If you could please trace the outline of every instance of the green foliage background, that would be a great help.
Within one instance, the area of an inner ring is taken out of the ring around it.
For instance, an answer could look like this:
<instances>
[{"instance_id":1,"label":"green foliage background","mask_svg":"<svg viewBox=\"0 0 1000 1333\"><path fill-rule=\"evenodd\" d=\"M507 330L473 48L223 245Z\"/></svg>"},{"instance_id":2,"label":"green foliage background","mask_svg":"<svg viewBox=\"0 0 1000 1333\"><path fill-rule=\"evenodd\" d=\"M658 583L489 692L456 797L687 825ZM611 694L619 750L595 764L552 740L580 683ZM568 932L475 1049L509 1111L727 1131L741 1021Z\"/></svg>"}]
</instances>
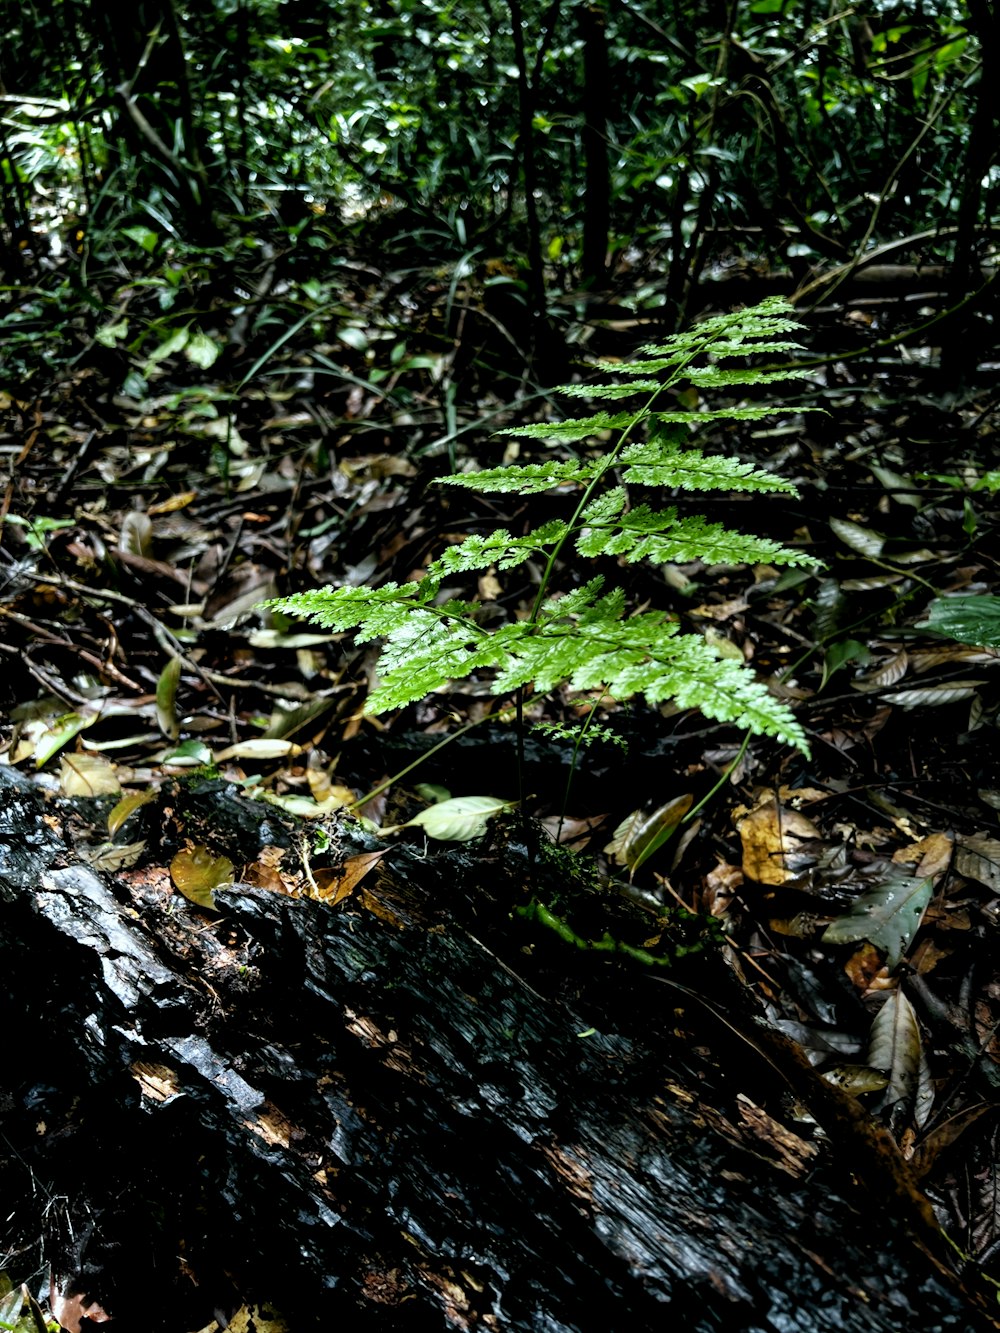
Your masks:
<instances>
[{"instance_id":1,"label":"green foliage background","mask_svg":"<svg viewBox=\"0 0 1000 1333\"><path fill-rule=\"evenodd\" d=\"M180 245L222 248L233 264L268 231L305 250L315 278L359 230L413 262L490 264L487 279L537 304L546 291L602 281L605 257L632 274L640 300L680 312L699 277L734 263L783 263L801 271L818 259L844 262L874 245L913 237L921 255L975 264L978 239L997 214L997 113L988 89L997 72L998 19L987 3L871 3L839 12L788 0L671 0L496 0L468 5L442 0L143 0L124 8L108 0L56 0L27 6L2 0L0 67L6 110L1 148L6 264L15 267L27 234L38 250L52 234L85 224L89 288L105 269L134 271Z\"/></svg>"}]
</instances>

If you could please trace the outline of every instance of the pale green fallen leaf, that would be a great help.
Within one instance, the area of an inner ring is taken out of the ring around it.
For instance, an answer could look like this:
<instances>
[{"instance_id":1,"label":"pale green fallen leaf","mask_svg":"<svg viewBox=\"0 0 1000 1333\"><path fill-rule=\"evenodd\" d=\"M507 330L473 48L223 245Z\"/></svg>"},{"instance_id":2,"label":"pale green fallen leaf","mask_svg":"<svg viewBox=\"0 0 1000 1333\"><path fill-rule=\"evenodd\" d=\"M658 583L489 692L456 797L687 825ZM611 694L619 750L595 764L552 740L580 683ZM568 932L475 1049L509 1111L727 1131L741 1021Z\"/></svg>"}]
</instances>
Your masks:
<instances>
[{"instance_id":1,"label":"pale green fallen leaf","mask_svg":"<svg viewBox=\"0 0 1000 1333\"><path fill-rule=\"evenodd\" d=\"M121 791L121 785L114 766L105 758L98 754L80 752L62 756L60 767L60 783L65 796L76 797L91 797L101 795L118 795Z\"/></svg>"},{"instance_id":2,"label":"pale green fallen leaf","mask_svg":"<svg viewBox=\"0 0 1000 1333\"><path fill-rule=\"evenodd\" d=\"M405 824L382 830L383 834L395 832L401 827L420 826L429 837L443 841L468 841L484 834L488 820L495 815L512 808L515 803L488 796L466 796L453 798L436 804L421 812Z\"/></svg>"},{"instance_id":3,"label":"pale green fallen leaf","mask_svg":"<svg viewBox=\"0 0 1000 1333\"><path fill-rule=\"evenodd\" d=\"M212 753L203 742L194 740L186 740L170 750L162 752L158 757L158 761L173 767L196 767L211 764L213 760Z\"/></svg>"},{"instance_id":4,"label":"pale green fallen leaf","mask_svg":"<svg viewBox=\"0 0 1000 1333\"><path fill-rule=\"evenodd\" d=\"M301 753L302 747L290 740L266 738L254 738L230 746L216 753L214 757L216 762L224 762L231 759L254 759L263 760L294 756Z\"/></svg>"},{"instance_id":5,"label":"pale green fallen leaf","mask_svg":"<svg viewBox=\"0 0 1000 1333\"><path fill-rule=\"evenodd\" d=\"M260 792L260 799L300 818L317 819L345 808L353 802L354 793L343 787L333 787L328 797L318 802L310 797L294 795L280 795L266 791Z\"/></svg>"},{"instance_id":6,"label":"pale green fallen leaf","mask_svg":"<svg viewBox=\"0 0 1000 1333\"><path fill-rule=\"evenodd\" d=\"M180 731L179 721L176 715L175 698L181 674L182 665L179 658L171 657L163 668L157 682L156 693L156 711L158 724L163 734L170 740L176 740Z\"/></svg>"},{"instance_id":7,"label":"pale green fallen leaf","mask_svg":"<svg viewBox=\"0 0 1000 1333\"><path fill-rule=\"evenodd\" d=\"M56 753L79 733L93 725L97 718L96 713L84 714L73 712L57 717L35 741L34 754L36 767L40 768Z\"/></svg>"}]
</instances>

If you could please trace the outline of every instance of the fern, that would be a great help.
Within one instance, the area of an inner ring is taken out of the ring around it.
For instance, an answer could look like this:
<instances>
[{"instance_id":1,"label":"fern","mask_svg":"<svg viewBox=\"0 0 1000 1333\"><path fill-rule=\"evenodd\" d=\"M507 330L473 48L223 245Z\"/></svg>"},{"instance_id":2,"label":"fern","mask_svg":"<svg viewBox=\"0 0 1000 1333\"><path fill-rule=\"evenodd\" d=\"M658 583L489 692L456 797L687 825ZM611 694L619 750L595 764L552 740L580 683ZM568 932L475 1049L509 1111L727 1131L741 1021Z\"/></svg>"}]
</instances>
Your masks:
<instances>
[{"instance_id":1,"label":"fern","mask_svg":"<svg viewBox=\"0 0 1000 1333\"><path fill-rule=\"evenodd\" d=\"M565 684L618 699L639 696L652 706L668 701L807 750L805 735L791 712L743 664L721 657L703 637L680 633L678 622L662 609L627 614L624 591L598 573L558 596L553 586L557 571L592 568L597 561L666 563L700 560L707 565L757 563L815 565L813 557L767 538L743 534L696 515L681 516L675 507L655 508L631 495L633 487L796 494L793 484L741 460L705 454L691 443L692 429L708 421L760 419L779 410L767 404L688 411L661 404L668 393L684 385L708 389L767 385L802 372L719 365L748 354L781 355L799 348L782 336L798 329L784 301L770 300L754 308L709 319L695 329L641 349L636 360L604 366L605 383L565 386L557 391L573 399L634 401L623 411L515 427L503 434L566 446L585 444L579 457L471 471L443 478L443 483L486 492L566 496L574 511L519 536L503 529L467 538L442 552L418 582L372 589L327 587L275 600L266 605L338 631L354 630L358 640L384 639L378 670L381 682L366 704L371 713L401 707L448 683L488 670L498 695L527 689L546 694ZM477 603L445 599L443 584L458 575L493 567L504 572L533 559L542 563L539 591L529 618L486 628L476 621Z\"/></svg>"}]
</instances>

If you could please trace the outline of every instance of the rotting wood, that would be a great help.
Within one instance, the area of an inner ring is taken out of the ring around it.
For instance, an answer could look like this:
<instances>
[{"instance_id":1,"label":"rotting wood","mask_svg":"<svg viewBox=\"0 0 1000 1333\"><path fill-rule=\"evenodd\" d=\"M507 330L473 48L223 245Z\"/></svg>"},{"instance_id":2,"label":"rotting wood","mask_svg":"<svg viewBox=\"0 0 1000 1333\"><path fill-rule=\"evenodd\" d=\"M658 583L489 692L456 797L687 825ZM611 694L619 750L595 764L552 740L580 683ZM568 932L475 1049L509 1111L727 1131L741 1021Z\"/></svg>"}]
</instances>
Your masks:
<instances>
[{"instance_id":1,"label":"rotting wood","mask_svg":"<svg viewBox=\"0 0 1000 1333\"><path fill-rule=\"evenodd\" d=\"M727 1045L711 1015L698 1031L698 1006L618 964L597 967L544 937L535 946L530 986L516 974L524 927L510 922L512 950L503 961L471 934L463 887L448 883L456 908L442 898L449 862L407 862L413 880L393 888L391 919L246 888L221 894L222 915L210 919L142 873L107 879L67 859L60 832L31 789L0 770L0 946L8 1041L2 1123L10 1154L2 1165L12 1266L51 1260L125 1326L178 1333L245 1299L265 1299L286 1313L292 1328L566 1330L742 1328L750 1333L987 1328L907 1232L898 1200L855 1188L842 1145L824 1145L790 1174L787 1142L777 1163L741 1125L740 1107L767 1101L768 1068L736 1033ZM543 998L547 967L563 963L572 979Z\"/></svg>"}]
</instances>

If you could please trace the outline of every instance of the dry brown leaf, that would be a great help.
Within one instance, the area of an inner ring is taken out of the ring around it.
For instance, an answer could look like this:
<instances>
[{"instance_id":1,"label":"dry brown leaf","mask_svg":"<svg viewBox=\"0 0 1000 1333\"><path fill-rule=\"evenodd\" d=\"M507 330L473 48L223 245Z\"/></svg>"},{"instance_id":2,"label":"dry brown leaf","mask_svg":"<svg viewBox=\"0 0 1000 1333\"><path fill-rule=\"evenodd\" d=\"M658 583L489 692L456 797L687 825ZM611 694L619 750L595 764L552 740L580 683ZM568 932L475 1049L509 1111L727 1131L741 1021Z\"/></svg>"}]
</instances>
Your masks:
<instances>
[{"instance_id":1,"label":"dry brown leaf","mask_svg":"<svg viewBox=\"0 0 1000 1333\"><path fill-rule=\"evenodd\" d=\"M947 870L950 863L955 841L945 833L933 833L896 851L892 856L893 863L914 865L914 878L937 878Z\"/></svg>"},{"instance_id":2,"label":"dry brown leaf","mask_svg":"<svg viewBox=\"0 0 1000 1333\"><path fill-rule=\"evenodd\" d=\"M1000 840L984 835L973 835L959 839L955 854L955 871L965 878L975 880L995 892L1000 893Z\"/></svg>"},{"instance_id":3,"label":"dry brown leaf","mask_svg":"<svg viewBox=\"0 0 1000 1333\"><path fill-rule=\"evenodd\" d=\"M381 859L389 849L384 848L373 852L362 853L350 858L338 869L322 869L314 872L314 879L318 888L306 894L335 906L348 897L363 878Z\"/></svg>"},{"instance_id":4,"label":"dry brown leaf","mask_svg":"<svg viewBox=\"0 0 1000 1333\"><path fill-rule=\"evenodd\" d=\"M906 673L909 661L907 651L903 649L873 670L851 682L852 688L864 692L873 691L886 688L898 682Z\"/></svg>"},{"instance_id":5,"label":"dry brown leaf","mask_svg":"<svg viewBox=\"0 0 1000 1333\"><path fill-rule=\"evenodd\" d=\"M773 797L765 799L753 810L736 822L743 846L743 870L748 877L762 884L781 885L815 863L815 857L812 851L803 847L803 843L814 842L821 838L820 831L813 822L799 812L782 806Z\"/></svg>"}]
</instances>

